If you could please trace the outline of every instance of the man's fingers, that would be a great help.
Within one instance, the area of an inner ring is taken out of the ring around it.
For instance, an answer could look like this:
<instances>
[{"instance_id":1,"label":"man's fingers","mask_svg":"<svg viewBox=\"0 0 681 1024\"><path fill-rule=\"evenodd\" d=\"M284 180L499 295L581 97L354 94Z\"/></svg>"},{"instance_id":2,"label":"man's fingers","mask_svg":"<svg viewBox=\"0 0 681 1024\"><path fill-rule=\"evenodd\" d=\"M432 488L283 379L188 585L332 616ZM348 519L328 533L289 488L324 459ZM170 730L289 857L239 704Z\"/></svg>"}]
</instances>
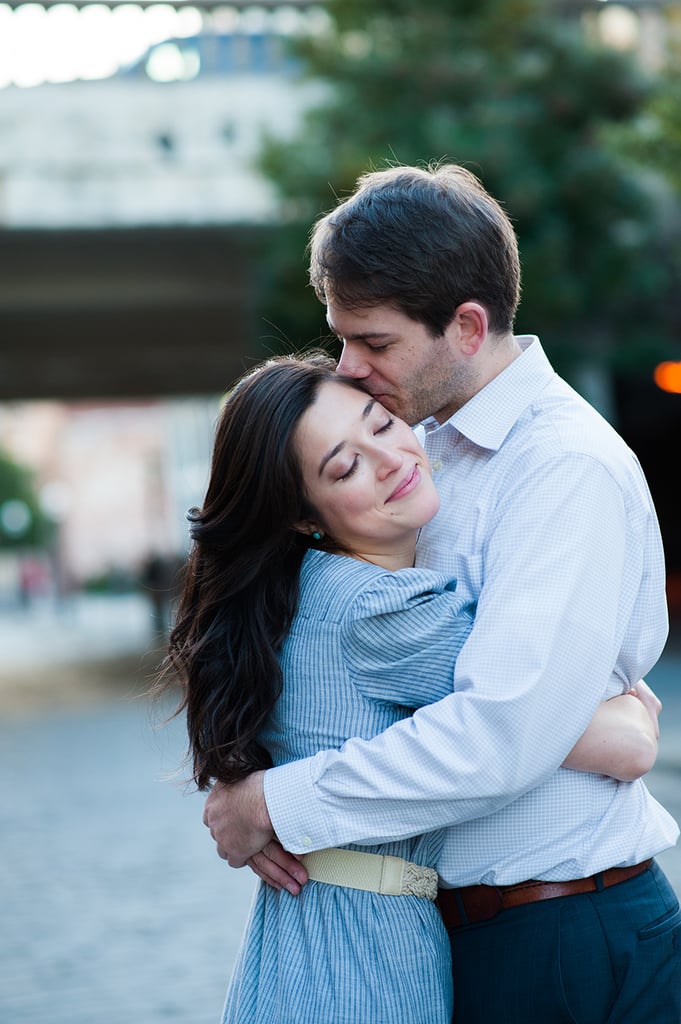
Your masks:
<instances>
[{"instance_id":1,"label":"man's fingers","mask_svg":"<svg viewBox=\"0 0 681 1024\"><path fill-rule=\"evenodd\" d=\"M308 874L302 862L302 856L297 855L285 850L276 838L268 842L263 849L262 853L299 882L301 885L306 883L308 879Z\"/></svg>"},{"instance_id":2,"label":"man's fingers","mask_svg":"<svg viewBox=\"0 0 681 1024\"><path fill-rule=\"evenodd\" d=\"M229 866L236 869L244 867L249 862L245 856L240 856L230 852L224 848L223 849L216 840L216 850L220 858L227 862Z\"/></svg>"},{"instance_id":3,"label":"man's fingers","mask_svg":"<svg viewBox=\"0 0 681 1024\"><path fill-rule=\"evenodd\" d=\"M296 884L272 862L261 854L257 854L247 862L252 871L268 885L273 888L279 891L286 887L286 878L289 878L289 884L293 886ZM300 889L298 886L298 892L290 890L293 895L297 895Z\"/></svg>"},{"instance_id":4,"label":"man's fingers","mask_svg":"<svg viewBox=\"0 0 681 1024\"><path fill-rule=\"evenodd\" d=\"M263 851L251 857L247 863L258 876L269 885L278 890L285 889L293 895L299 895L303 884L307 881L307 874L301 863L292 855L288 853L276 842L271 842Z\"/></svg>"}]
</instances>

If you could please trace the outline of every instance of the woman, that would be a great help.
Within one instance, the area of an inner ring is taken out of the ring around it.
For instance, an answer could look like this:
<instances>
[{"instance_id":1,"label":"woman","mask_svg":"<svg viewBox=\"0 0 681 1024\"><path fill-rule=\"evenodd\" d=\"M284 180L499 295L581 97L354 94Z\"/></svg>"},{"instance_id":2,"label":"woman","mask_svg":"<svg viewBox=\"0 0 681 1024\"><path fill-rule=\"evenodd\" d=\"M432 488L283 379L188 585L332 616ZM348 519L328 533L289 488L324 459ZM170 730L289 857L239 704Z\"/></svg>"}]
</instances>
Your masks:
<instances>
[{"instance_id":1,"label":"woman","mask_svg":"<svg viewBox=\"0 0 681 1024\"><path fill-rule=\"evenodd\" d=\"M417 532L437 512L439 501L427 460L412 430L350 381L337 377L328 359L274 359L245 377L228 397L218 426L210 480L203 508L190 513L193 546L170 645L170 660L185 690L180 710L186 710L195 784L205 790L215 778L228 783L257 768L304 757L358 735L373 736L412 711L451 692L455 658L469 632L474 609L463 605L452 579L413 566ZM444 1024L451 1020L452 998L448 940L433 901L438 882L434 873L442 832L364 849L313 855L305 862L313 881L296 897L260 886L226 999L225 1024L388 1022L392 1024ZM625 696L605 704L565 765L629 778L620 753L602 742L630 704L633 724L621 732L624 752L654 756L654 730L645 712ZM382 887L370 879L376 866L396 879Z\"/></svg>"}]
</instances>

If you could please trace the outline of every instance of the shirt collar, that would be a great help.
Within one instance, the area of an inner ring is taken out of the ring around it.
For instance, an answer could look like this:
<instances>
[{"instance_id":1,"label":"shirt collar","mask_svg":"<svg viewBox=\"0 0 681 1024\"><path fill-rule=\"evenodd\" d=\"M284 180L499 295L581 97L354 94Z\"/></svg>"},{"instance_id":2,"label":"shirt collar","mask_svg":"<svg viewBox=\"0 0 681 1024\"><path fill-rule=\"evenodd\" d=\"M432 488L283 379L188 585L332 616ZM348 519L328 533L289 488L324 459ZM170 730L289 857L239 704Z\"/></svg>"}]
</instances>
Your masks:
<instances>
[{"instance_id":1,"label":"shirt collar","mask_svg":"<svg viewBox=\"0 0 681 1024\"><path fill-rule=\"evenodd\" d=\"M521 354L445 422L440 425L434 417L429 417L422 422L426 433L453 428L478 446L492 450L498 449L523 411L545 387L555 374L537 336L531 335L522 335L515 338L522 350Z\"/></svg>"}]
</instances>

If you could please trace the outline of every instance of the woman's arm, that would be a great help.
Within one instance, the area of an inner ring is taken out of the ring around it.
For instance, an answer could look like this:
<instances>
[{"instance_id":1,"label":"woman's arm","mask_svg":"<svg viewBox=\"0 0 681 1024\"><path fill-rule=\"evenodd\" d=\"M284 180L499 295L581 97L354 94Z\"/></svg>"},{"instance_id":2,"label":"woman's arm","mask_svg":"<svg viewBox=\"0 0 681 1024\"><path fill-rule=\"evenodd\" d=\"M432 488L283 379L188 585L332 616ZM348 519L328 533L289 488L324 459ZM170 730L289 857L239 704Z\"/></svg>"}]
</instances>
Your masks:
<instances>
[{"instance_id":1,"label":"woman's arm","mask_svg":"<svg viewBox=\"0 0 681 1024\"><path fill-rule=\"evenodd\" d=\"M563 767L607 775L621 781L632 781L647 773L653 766L657 755L659 734L658 717L662 708L662 704L647 684L642 679L634 688L626 693L601 703L587 729L563 763Z\"/></svg>"}]
</instances>

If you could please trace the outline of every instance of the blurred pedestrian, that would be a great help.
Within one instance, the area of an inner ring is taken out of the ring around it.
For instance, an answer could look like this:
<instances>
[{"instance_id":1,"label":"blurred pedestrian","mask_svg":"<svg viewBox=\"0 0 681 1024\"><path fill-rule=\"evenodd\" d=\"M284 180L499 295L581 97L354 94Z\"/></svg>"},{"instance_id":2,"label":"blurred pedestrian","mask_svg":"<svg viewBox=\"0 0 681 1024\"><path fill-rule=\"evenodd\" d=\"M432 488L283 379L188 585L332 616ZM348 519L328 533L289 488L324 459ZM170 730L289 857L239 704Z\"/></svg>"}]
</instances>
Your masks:
<instances>
[{"instance_id":1,"label":"blurred pedestrian","mask_svg":"<svg viewBox=\"0 0 681 1024\"><path fill-rule=\"evenodd\" d=\"M176 597L180 564L178 559L158 552L153 552L143 565L140 577L140 584L151 605L153 626L155 633L160 637L167 638L172 616L173 601Z\"/></svg>"}]
</instances>

